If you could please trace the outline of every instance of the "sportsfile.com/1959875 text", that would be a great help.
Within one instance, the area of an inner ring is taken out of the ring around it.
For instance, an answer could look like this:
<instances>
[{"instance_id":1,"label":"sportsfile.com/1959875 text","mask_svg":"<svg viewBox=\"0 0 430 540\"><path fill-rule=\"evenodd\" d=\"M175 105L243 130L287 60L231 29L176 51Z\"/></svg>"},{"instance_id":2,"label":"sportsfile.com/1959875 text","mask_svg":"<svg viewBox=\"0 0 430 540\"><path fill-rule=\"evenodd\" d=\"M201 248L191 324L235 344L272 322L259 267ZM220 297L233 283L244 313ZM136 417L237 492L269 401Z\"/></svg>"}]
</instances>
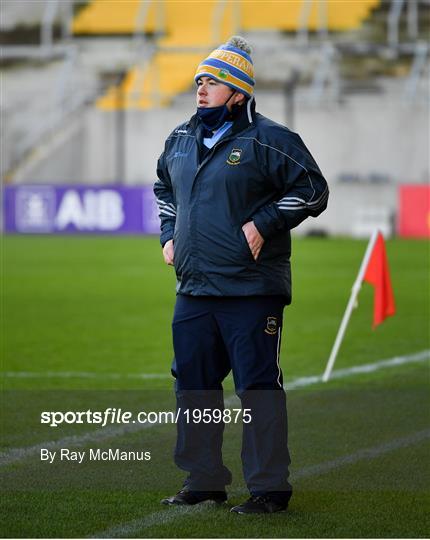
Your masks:
<instances>
[{"instance_id":1,"label":"sportsfile.com/1959875 text","mask_svg":"<svg viewBox=\"0 0 430 540\"><path fill-rule=\"evenodd\" d=\"M211 408L199 409L183 409L179 408L175 411L142 411L135 413L129 411L125 411L120 408L113 408L109 407L102 411L94 411L90 409L83 411L42 411L40 417L41 424L47 424L51 427L57 427L63 424L97 424L103 427L107 425L118 424L176 424L181 416L188 423L202 423L206 424L211 423L224 423L228 424L232 423L236 424L240 422L247 424L252 422L251 409L234 408L230 409Z\"/></svg>"}]
</instances>

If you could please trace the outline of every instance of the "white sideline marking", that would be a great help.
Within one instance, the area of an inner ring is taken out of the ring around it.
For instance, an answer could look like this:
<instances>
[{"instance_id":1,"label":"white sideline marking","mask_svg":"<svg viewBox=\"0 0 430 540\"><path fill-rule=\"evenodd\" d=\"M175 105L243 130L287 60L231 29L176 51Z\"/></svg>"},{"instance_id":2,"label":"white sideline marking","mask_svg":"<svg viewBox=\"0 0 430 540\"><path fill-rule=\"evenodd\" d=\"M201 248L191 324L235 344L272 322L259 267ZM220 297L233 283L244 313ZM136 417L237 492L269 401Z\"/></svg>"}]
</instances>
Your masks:
<instances>
[{"instance_id":1,"label":"white sideline marking","mask_svg":"<svg viewBox=\"0 0 430 540\"><path fill-rule=\"evenodd\" d=\"M0 375L7 378L54 378L111 379L173 379L172 375L167 373L121 373L74 371L51 371L42 372L24 371L11 371L1 372ZM395 357L391 359L378 361L373 363L337 370L332 373L331 379L337 378L341 378L358 373L369 373L387 367L395 366L416 361L421 361L430 358L430 350L425 350L411 355ZM322 375L297 378L286 385L288 389L292 389L322 381Z\"/></svg>"},{"instance_id":2,"label":"white sideline marking","mask_svg":"<svg viewBox=\"0 0 430 540\"><path fill-rule=\"evenodd\" d=\"M430 358L430 349L428 349L423 351L412 354L413 355L400 356L389 359L377 361L373 363L365 364L342 369L334 370L331 375L329 380L339 379L358 374L371 373L386 368L417 362L422 362ZM289 390L307 386L321 382L323 375L319 375L315 376L303 377L295 379L289 383L285 383L284 387Z\"/></svg>"},{"instance_id":3,"label":"white sideline marking","mask_svg":"<svg viewBox=\"0 0 430 540\"><path fill-rule=\"evenodd\" d=\"M342 456L333 460L310 466L299 469L296 473L292 474L292 480L320 475L331 471L334 469L352 464L365 459L371 460L391 451L407 447L421 442L430 438L430 429L418 431L404 437L395 439L381 445L369 448L362 449L352 454Z\"/></svg>"},{"instance_id":4,"label":"white sideline marking","mask_svg":"<svg viewBox=\"0 0 430 540\"><path fill-rule=\"evenodd\" d=\"M139 530L148 528L154 526L167 524L187 514L191 514L194 515L202 512L212 503L204 503L198 505L189 507L185 506L181 507L177 506L172 506L164 510L166 511L158 511L148 515L143 518L139 518L123 524L118 525L90 536L88 538L126 538L131 536Z\"/></svg>"},{"instance_id":5,"label":"white sideline marking","mask_svg":"<svg viewBox=\"0 0 430 540\"><path fill-rule=\"evenodd\" d=\"M88 443L118 437L124 434L156 426L163 425L158 423L152 424L130 424L99 429L79 435L66 436L61 439L39 443L33 446L10 449L4 452L0 452L0 466L13 463L29 457L40 452L41 448L53 449L54 448L59 448L69 445L82 446ZM430 350L426 350L407 356L401 356L390 359L382 360L373 363L332 371L331 379L339 379L357 374L366 373L389 367L393 367L409 363L418 362L422 362L430 358ZM320 376L302 377L293 380L285 385L288 390L305 387L322 382L322 375ZM225 404L228 405L238 399L234 394L225 400Z\"/></svg>"},{"instance_id":6,"label":"white sideline marking","mask_svg":"<svg viewBox=\"0 0 430 540\"><path fill-rule=\"evenodd\" d=\"M0 453L0 466L8 465L27 458L39 453L42 448L51 449L60 448L69 446L78 447L97 441L102 441L118 437L127 433L131 433L139 430L161 425L160 423L155 424L139 424L127 424L111 427L100 428L96 430L79 435L74 435L66 436L58 440L47 441L27 447L15 448Z\"/></svg>"},{"instance_id":7,"label":"white sideline marking","mask_svg":"<svg viewBox=\"0 0 430 540\"><path fill-rule=\"evenodd\" d=\"M103 373L97 372L88 372L82 371L78 372L70 371L49 371L43 372L21 371L7 371L0 374L7 378L29 378L31 379L56 378L63 379L61 378L96 379L173 379L172 374L162 373L111 373L107 372Z\"/></svg>"},{"instance_id":8,"label":"white sideline marking","mask_svg":"<svg viewBox=\"0 0 430 540\"><path fill-rule=\"evenodd\" d=\"M339 457L333 460L324 462L311 466L300 469L292 475L293 481L302 478L317 476L331 471L338 468L356 463L362 460L371 460L389 452L416 444L430 438L430 429L418 431L407 436L389 441L389 442L373 447L361 449L354 453ZM170 507L164 511L160 511L150 514L145 517L121 524L95 534L90 538L114 538L118 537L123 538L133 535L142 529L146 529L155 525L162 525L173 521L178 517L182 517L185 513L192 514L199 513L206 509L204 504L191 507Z\"/></svg>"}]
</instances>

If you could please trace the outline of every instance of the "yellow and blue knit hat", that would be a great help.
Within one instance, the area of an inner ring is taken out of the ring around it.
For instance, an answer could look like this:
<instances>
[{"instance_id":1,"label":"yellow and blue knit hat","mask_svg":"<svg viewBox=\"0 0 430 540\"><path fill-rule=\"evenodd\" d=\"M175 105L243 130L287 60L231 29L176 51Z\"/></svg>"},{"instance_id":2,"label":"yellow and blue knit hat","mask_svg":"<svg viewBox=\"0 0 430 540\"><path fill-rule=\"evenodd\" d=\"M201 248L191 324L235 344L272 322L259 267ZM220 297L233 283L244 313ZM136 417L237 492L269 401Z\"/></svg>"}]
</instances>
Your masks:
<instances>
[{"instance_id":1,"label":"yellow and blue knit hat","mask_svg":"<svg viewBox=\"0 0 430 540\"><path fill-rule=\"evenodd\" d=\"M251 49L244 38L238 36L234 36L226 43L221 45L210 54L206 59L201 62L197 68L194 80L197 81L201 77L206 76L218 81L242 93L248 97L252 96L255 83L253 62L250 55Z\"/></svg>"}]
</instances>

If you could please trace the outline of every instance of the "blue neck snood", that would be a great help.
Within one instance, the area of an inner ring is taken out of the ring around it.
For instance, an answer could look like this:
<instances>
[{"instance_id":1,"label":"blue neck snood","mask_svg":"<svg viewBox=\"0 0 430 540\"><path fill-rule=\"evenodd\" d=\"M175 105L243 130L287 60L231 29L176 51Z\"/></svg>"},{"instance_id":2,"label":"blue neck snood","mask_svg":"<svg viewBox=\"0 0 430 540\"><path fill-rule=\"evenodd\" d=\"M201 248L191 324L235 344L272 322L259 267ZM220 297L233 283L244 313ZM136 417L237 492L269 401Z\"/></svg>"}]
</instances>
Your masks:
<instances>
[{"instance_id":1,"label":"blue neck snood","mask_svg":"<svg viewBox=\"0 0 430 540\"><path fill-rule=\"evenodd\" d=\"M216 107L197 107L197 114L201 121L206 131L211 133L209 136L212 136L212 132L216 130L221 127L224 123L232 118L232 114L229 110L227 106L228 101L230 100L235 93L234 90L224 104Z\"/></svg>"}]
</instances>

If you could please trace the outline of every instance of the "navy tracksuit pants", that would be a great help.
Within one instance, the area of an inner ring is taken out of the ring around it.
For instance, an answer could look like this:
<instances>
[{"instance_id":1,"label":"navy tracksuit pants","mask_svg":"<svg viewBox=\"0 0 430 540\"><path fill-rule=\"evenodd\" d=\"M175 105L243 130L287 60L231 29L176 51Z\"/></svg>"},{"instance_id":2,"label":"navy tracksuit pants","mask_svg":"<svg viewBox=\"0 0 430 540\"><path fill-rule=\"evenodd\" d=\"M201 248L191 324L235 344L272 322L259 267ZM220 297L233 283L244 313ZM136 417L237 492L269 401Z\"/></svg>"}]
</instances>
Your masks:
<instances>
[{"instance_id":1,"label":"navy tracksuit pants","mask_svg":"<svg viewBox=\"0 0 430 540\"><path fill-rule=\"evenodd\" d=\"M237 394L241 401L243 409L251 409L251 423L243 423L242 460L244 477L250 492L255 495L271 492L279 498L288 500L291 495L291 487L288 481L290 458L288 449L286 400L279 360L284 302L281 296L230 297L197 297L178 295L173 320L173 340L175 356L172 367L172 372L176 379L175 386L178 409L182 411L178 418L175 463L189 474L185 482L189 489L201 491L222 490L231 482L231 473L223 463L222 456L223 422L190 422L183 410L224 409L222 382L232 369Z\"/></svg>"}]
</instances>

